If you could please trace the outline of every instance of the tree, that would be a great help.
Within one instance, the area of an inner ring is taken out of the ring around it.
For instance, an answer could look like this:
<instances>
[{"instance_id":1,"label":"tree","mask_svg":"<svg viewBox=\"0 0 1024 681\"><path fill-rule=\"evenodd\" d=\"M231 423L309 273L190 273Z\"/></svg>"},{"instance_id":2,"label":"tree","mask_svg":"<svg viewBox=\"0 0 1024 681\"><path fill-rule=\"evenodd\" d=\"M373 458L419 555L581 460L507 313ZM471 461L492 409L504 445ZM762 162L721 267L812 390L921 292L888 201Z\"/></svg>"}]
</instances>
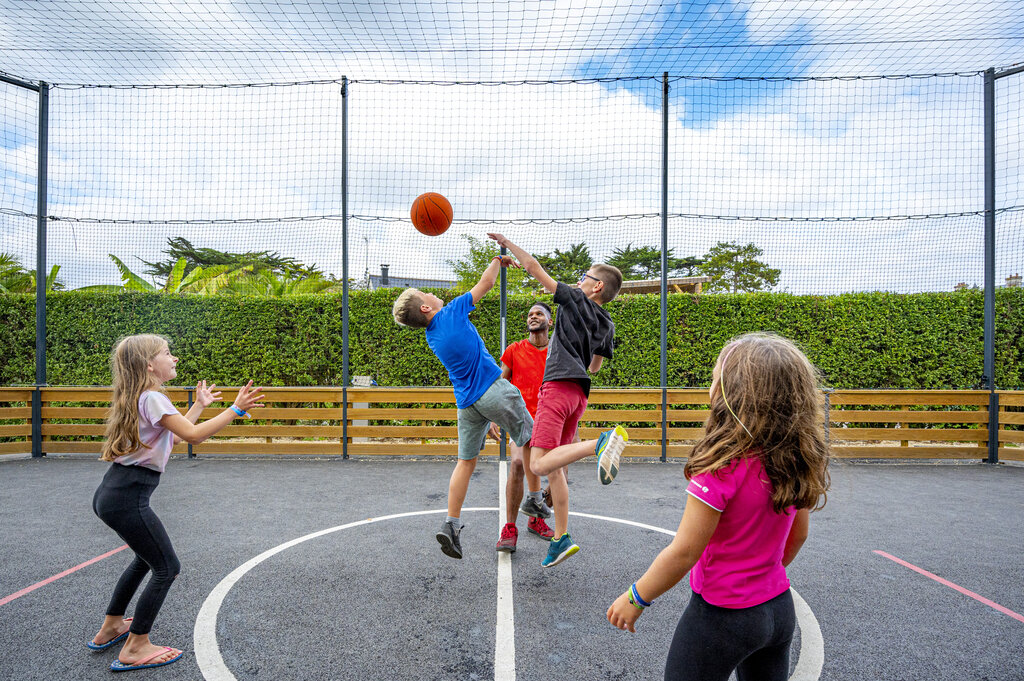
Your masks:
<instances>
[{"instance_id":1,"label":"tree","mask_svg":"<svg viewBox=\"0 0 1024 681\"><path fill-rule=\"evenodd\" d=\"M462 236L469 244L469 253L457 260L447 260L446 262L453 270L457 278L456 290L460 292L468 291L477 283L494 256L499 255L499 248L495 242L488 240L482 240L467 234ZM512 293L523 293L533 290L528 276L523 270L516 268L507 268L507 292Z\"/></svg>"},{"instance_id":2,"label":"tree","mask_svg":"<svg viewBox=\"0 0 1024 681\"><path fill-rule=\"evenodd\" d=\"M588 248L583 242L571 246L565 252L558 249L544 255L536 256L538 261L548 274L557 281L569 283L577 283L592 266L593 261Z\"/></svg>"},{"instance_id":3,"label":"tree","mask_svg":"<svg viewBox=\"0 0 1024 681\"><path fill-rule=\"evenodd\" d=\"M132 271L126 264L113 254L108 255L120 271L122 285L97 285L85 287L79 290L97 292L120 292L127 291L181 293L212 294L217 293L226 288L234 281L252 274L253 265L238 266L225 264L209 267L197 267L185 275L186 261L181 257L174 265L165 282L161 285L148 281Z\"/></svg>"},{"instance_id":4,"label":"tree","mask_svg":"<svg viewBox=\"0 0 1024 681\"><path fill-rule=\"evenodd\" d=\"M624 247L615 249L606 264L615 266L622 272L624 280L645 280L660 278L661 274L661 252L660 248L645 246L634 248L631 243ZM701 263L701 259L696 257L676 258L670 248L667 254L668 276L693 276L693 271Z\"/></svg>"},{"instance_id":5,"label":"tree","mask_svg":"<svg viewBox=\"0 0 1024 681\"><path fill-rule=\"evenodd\" d=\"M752 243L742 246L734 242L719 242L707 252L698 268L701 274L711 277L705 288L707 293L722 292L750 292L770 289L778 284L781 271L757 259L763 255L763 251Z\"/></svg>"},{"instance_id":6,"label":"tree","mask_svg":"<svg viewBox=\"0 0 1024 681\"><path fill-rule=\"evenodd\" d=\"M0 253L0 293L34 293L36 288L36 271L25 269L14 255L6 253ZM60 269L60 265L54 265L46 278L45 285L45 291L63 290L65 285L56 278Z\"/></svg>"},{"instance_id":7,"label":"tree","mask_svg":"<svg viewBox=\"0 0 1024 681\"><path fill-rule=\"evenodd\" d=\"M170 237L168 241L168 248L163 252L167 254L167 259L154 263L142 261L148 266L145 273L155 277L168 277L181 258L185 260L185 274L190 273L195 267L230 266L237 268L248 265L252 266L252 271L258 272L265 269L292 279L311 277L323 277L324 273L316 267L303 264L290 257L283 257L277 252L266 251L239 253L224 252L215 249L195 247L191 242L183 237Z\"/></svg>"}]
</instances>

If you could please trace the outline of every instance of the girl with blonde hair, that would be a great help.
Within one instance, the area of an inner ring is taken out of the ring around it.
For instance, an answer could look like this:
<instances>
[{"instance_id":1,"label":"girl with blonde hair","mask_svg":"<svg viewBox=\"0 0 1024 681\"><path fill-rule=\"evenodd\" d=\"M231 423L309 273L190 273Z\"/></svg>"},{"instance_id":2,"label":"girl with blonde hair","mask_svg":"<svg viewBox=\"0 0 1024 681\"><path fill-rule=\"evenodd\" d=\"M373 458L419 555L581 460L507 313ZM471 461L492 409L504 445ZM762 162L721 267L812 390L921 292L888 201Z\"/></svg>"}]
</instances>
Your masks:
<instances>
[{"instance_id":1,"label":"girl with blonde hair","mask_svg":"<svg viewBox=\"0 0 1024 681\"><path fill-rule=\"evenodd\" d=\"M646 573L609 607L606 618L616 627L633 632L636 621L653 600L673 587L689 572L692 597L677 626L666 663L665 680L726 681L735 669L739 681L784 681L789 675L789 651L795 627L795 612L786 570L808 535L809 511L823 507L830 483L827 445L824 434L824 401L815 367L791 341L772 334L746 334L727 344L718 357L710 390L710 412L702 439L695 445L685 469L688 499L675 538L655 559Z\"/></svg>"},{"instance_id":2,"label":"girl with blonde hair","mask_svg":"<svg viewBox=\"0 0 1024 681\"><path fill-rule=\"evenodd\" d=\"M239 415L248 417L248 409L261 406L261 388L252 388L252 380L242 387L230 408L204 422L197 423L203 409L219 399L221 393L203 380L196 386L195 403L183 417L161 390L164 383L175 378L178 358L171 355L167 339L153 334L129 336L119 341L111 356L113 392L101 460L112 462L93 498L93 509L97 516L117 533L136 555L117 583L102 626L88 646L91 650L105 650L125 639L117 660L110 665L114 672L162 666L179 660L183 651L150 643L149 634L154 620L180 567L179 563L163 525L149 505L150 496L158 484L174 444L183 440L195 445L214 435ZM134 618L124 618L127 606L147 573L153 572L138 601Z\"/></svg>"}]
</instances>

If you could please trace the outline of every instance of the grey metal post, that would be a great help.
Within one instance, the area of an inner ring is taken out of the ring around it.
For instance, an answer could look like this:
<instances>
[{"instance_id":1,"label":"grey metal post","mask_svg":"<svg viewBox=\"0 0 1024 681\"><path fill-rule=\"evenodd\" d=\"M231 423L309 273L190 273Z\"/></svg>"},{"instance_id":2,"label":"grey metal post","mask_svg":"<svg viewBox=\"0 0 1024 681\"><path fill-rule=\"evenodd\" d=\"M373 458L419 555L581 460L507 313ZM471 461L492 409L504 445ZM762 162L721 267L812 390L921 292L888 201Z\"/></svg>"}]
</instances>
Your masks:
<instances>
[{"instance_id":1,"label":"grey metal post","mask_svg":"<svg viewBox=\"0 0 1024 681\"><path fill-rule=\"evenodd\" d=\"M348 458L348 405L349 365L349 280L348 266L349 262L348 219L348 160L347 156L348 144L348 84L347 77L342 77L342 142L341 157L342 181L341 193L342 203L342 268L343 290L342 329L343 340L342 351L342 448L343 460Z\"/></svg>"},{"instance_id":2,"label":"grey metal post","mask_svg":"<svg viewBox=\"0 0 1024 681\"><path fill-rule=\"evenodd\" d=\"M32 457L44 456L42 449L42 389L47 381L46 345L47 221L47 176L48 154L48 84L40 81L39 86L37 186L36 294L36 383L32 398Z\"/></svg>"},{"instance_id":3,"label":"grey metal post","mask_svg":"<svg viewBox=\"0 0 1024 681\"><path fill-rule=\"evenodd\" d=\"M995 69L987 69L984 75L984 264L984 353L982 386L989 391L988 450L987 462L998 463L998 397L995 391L994 367L995 299L995 110Z\"/></svg>"},{"instance_id":4,"label":"grey metal post","mask_svg":"<svg viewBox=\"0 0 1024 681\"><path fill-rule=\"evenodd\" d=\"M189 410L194 405L193 387L186 387L187 397L187 403ZM189 459L195 458L195 455L193 451L193 446L190 441L187 446L187 455Z\"/></svg>"},{"instance_id":5,"label":"grey metal post","mask_svg":"<svg viewBox=\"0 0 1024 681\"><path fill-rule=\"evenodd\" d=\"M507 345L507 275L505 267L500 267L500 346L502 350L502 355ZM507 458L507 447L505 435L505 430L502 428L500 432L500 441L499 445L500 455L499 460L504 462ZM506 249L502 246L499 251L503 257L506 253Z\"/></svg>"},{"instance_id":6,"label":"grey metal post","mask_svg":"<svg viewBox=\"0 0 1024 681\"><path fill-rule=\"evenodd\" d=\"M669 91L668 72L663 72L662 147L662 177L661 222L662 233L661 250L660 330L660 382L662 394L662 416L661 461L667 461L668 431L667 411L668 407L667 384L667 294L668 248L668 116L668 97Z\"/></svg>"}]
</instances>

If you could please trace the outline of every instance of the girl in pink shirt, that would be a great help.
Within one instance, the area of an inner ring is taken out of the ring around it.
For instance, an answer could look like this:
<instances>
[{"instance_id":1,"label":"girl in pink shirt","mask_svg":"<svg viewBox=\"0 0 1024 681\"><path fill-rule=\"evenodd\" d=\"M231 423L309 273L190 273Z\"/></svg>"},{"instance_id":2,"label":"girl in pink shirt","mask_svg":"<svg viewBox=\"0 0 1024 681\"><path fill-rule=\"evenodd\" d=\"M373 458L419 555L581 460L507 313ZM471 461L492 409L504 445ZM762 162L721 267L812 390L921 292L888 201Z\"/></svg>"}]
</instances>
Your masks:
<instances>
[{"instance_id":1,"label":"girl in pink shirt","mask_svg":"<svg viewBox=\"0 0 1024 681\"><path fill-rule=\"evenodd\" d=\"M809 511L823 507L829 483L827 446L824 435L824 405L816 369L790 340L768 334L747 334L729 343L721 352L713 372L710 412L702 439L695 445L684 471L688 479L688 498L679 528L671 544L660 553L645 574L609 607L607 617L614 626L633 632L636 620L653 600L673 587L689 572L693 595L677 626L666 664L665 680L726 681L734 670L740 681L785 681L789 673L789 651L795 627L795 613L785 567L793 560L807 536Z\"/></svg>"},{"instance_id":2,"label":"girl in pink shirt","mask_svg":"<svg viewBox=\"0 0 1024 681\"><path fill-rule=\"evenodd\" d=\"M101 460L112 462L93 498L93 509L97 516L120 536L134 553L134 558L117 583L100 630L87 646L94 651L106 650L122 640L126 642L110 669L120 671L167 665L181 658L182 650L150 643L149 631L180 566L164 527L149 505L149 499L158 484L174 444L183 440L195 444L212 436L238 416L248 416L247 410L261 405L260 388L252 388L252 381L242 388L230 408L204 422L197 423L203 409L219 399L221 393L202 381L196 388L196 402L183 417L161 390L164 383L176 377L177 358L170 353L166 338L150 334L125 337L117 345L111 357L113 392ZM134 618L124 618L129 603L147 573L152 573L137 603Z\"/></svg>"}]
</instances>

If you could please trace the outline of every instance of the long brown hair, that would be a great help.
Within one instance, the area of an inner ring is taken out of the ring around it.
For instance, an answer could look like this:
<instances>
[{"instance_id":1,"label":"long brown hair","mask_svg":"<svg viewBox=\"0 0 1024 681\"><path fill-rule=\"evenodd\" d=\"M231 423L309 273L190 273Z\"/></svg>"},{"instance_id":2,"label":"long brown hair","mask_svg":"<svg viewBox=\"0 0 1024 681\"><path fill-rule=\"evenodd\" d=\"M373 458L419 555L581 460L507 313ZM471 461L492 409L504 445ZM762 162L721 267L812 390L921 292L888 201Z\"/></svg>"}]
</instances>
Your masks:
<instances>
[{"instance_id":1,"label":"long brown hair","mask_svg":"<svg viewBox=\"0 0 1024 681\"><path fill-rule=\"evenodd\" d=\"M684 470L686 476L719 470L734 460L748 454L758 456L772 485L773 510L780 513L790 506L815 510L824 506L830 484L828 468L829 454L824 432L825 409L819 373L792 341L773 334L755 333L736 338L724 347L718 358L718 384L711 397L710 415L706 422L704 435L695 446Z\"/></svg>"},{"instance_id":2,"label":"long brown hair","mask_svg":"<svg viewBox=\"0 0 1024 681\"><path fill-rule=\"evenodd\" d=\"M167 339L153 333L123 337L117 344L111 355L111 365L113 392L110 410L106 422L105 439L100 460L110 461L146 446L141 441L138 428L139 414L138 401L143 392L160 388L160 383L148 369L148 363L168 346Z\"/></svg>"}]
</instances>

